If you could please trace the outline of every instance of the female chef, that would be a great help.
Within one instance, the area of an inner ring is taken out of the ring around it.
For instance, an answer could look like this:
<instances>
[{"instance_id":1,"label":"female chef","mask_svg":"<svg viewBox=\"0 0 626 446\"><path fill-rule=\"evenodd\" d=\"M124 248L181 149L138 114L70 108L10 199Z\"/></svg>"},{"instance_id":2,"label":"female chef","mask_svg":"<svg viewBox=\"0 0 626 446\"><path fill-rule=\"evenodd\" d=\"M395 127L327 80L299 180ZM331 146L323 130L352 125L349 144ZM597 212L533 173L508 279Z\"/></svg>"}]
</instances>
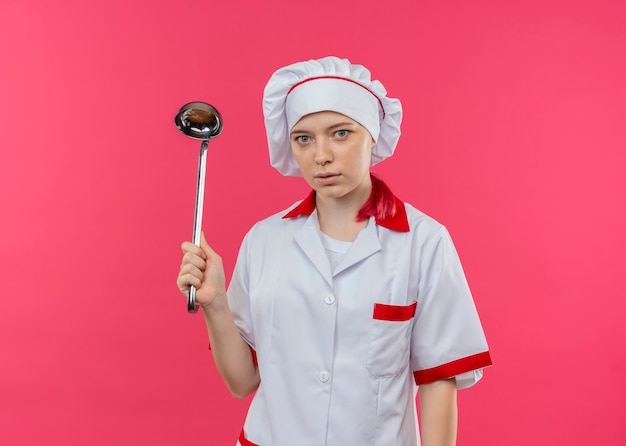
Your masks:
<instances>
[{"instance_id":1,"label":"female chef","mask_svg":"<svg viewBox=\"0 0 626 446\"><path fill-rule=\"evenodd\" d=\"M240 399L256 391L238 442L242 446L339 446L362 445L416 446L420 444L415 398L419 385L421 437L422 446L455 445L457 424L456 390L474 385L482 376L482 368L491 364L487 343L457 254L445 227L396 197L381 180L370 174L370 166L392 155L400 135L401 105L398 99L388 98L381 83L370 78L370 71L345 59L330 57L286 66L274 73L265 89L263 105L271 164L284 175L303 177L313 190L305 199L255 225L244 238L227 293L222 262L203 237L200 248L189 242L182 245L184 255L177 283L184 295L195 285L218 370L232 394Z\"/></svg>"}]
</instances>

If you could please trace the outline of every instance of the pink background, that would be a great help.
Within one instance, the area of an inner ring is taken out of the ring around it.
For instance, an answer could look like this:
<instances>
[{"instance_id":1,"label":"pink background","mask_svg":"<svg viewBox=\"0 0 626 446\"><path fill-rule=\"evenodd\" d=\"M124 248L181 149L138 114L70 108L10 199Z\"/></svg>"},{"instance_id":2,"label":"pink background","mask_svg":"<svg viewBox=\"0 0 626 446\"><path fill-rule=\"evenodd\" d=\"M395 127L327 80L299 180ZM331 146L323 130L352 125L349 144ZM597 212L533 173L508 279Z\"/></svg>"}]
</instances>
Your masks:
<instances>
[{"instance_id":1,"label":"pink background","mask_svg":"<svg viewBox=\"0 0 626 446\"><path fill-rule=\"evenodd\" d=\"M626 9L622 1L432 1L348 2L320 0L313 3L244 1L199 2L3 0L0 10L0 218L0 443L7 445L232 445L240 430L248 403L232 399L215 373L201 317L188 315L175 283L180 261L179 243L191 237L198 145L173 127L173 116L183 103L200 99L214 104L224 116L225 132L209 146L204 230L231 272L240 240L252 223L293 203L308 191L302 180L283 178L268 165L260 102L264 84L275 68L295 61L335 54L366 65L405 106L405 120L398 154L375 169L398 195L447 225L461 255L485 327L495 364L477 387L460 393L460 445L625 445L623 422L626 411L625 236L626 216Z\"/></svg>"}]
</instances>

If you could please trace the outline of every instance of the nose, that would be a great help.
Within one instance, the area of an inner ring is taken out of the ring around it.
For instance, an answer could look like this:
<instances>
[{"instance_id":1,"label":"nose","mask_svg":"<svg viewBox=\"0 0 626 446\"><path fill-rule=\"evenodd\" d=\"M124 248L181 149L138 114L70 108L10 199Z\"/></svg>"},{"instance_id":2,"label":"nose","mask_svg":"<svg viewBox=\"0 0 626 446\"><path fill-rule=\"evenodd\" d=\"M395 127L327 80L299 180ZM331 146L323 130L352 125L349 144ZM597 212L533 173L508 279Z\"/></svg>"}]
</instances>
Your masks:
<instances>
[{"instance_id":1,"label":"nose","mask_svg":"<svg viewBox=\"0 0 626 446\"><path fill-rule=\"evenodd\" d=\"M332 161L332 151L330 145L330 143L323 138L319 138L316 143L315 152L315 160L316 164L320 165L324 165Z\"/></svg>"}]
</instances>

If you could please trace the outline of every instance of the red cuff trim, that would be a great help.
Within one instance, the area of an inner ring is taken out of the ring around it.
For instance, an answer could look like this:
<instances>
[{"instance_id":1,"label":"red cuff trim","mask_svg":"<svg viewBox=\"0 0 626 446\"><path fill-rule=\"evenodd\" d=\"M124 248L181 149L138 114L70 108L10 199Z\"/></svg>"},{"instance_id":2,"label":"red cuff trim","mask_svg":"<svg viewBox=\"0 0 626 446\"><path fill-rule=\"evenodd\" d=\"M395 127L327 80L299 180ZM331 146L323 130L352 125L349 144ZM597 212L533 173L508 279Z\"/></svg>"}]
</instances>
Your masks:
<instances>
[{"instance_id":1,"label":"red cuff trim","mask_svg":"<svg viewBox=\"0 0 626 446\"><path fill-rule=\"evenodd\" d=\"M239 437L239 442L241 445L242 446L260 446L254 443L253 443L245 438L243 427Z\"/></svg>"},{"instance_id":2,"label":"red cuff trim","mask_svg":"<svg viewBox=\"0 0 626 446\"><path fill-rule=\"evenodd\" d=\"M414 302L407 306L390 305L375 303L373 315L373 319L399 322L409 320L414 317L416 310L417 302Z\"/></svg>"},{"instance_id":3,"label":"red cuff trim","mask_svg":"<svg viewBox=\"0 0 626 446\"><path fill-rule=\"evenodd\" d=\"M492 363L489 352L487 351L453 361L436 367L414 372L414 377L416 385L425 384L444 379L448 379L466 372L478 369L492 365Z\"/></svg>"},{"instance_id":4,"label":"red cuff trim","mask_svg":"<svg viewBox=\"0 0 626 446\"><path fill-rule=\"evenodd\" d=\"M256 352L251 346L250 349L252 357L253 363L257 368L258 366L258 361Z\"/></svg>"}]
</instances>

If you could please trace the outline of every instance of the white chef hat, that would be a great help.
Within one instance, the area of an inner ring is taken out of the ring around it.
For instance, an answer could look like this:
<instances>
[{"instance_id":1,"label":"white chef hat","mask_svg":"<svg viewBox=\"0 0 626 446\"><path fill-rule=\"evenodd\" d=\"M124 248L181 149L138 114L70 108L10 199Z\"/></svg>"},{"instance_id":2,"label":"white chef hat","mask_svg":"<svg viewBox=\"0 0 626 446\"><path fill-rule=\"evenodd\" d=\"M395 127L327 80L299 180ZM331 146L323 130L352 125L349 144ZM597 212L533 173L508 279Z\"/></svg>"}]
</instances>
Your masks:
<instances>
[{"instance_id":1,"label":"white chef hat","mask_svg":"<svg viewBox=\"0 0 626 446\"><path fill-rule=\"evenodd\" d=\"M264 90L263 108L271 163L284 176L302 176L292 153L290 141L290 130L302 117L308 114L323 111L333 111L346 115L367 129L376 143L372 152L372 166L392 155L399 139L402 110L400 100L393 98L388 98L384 87L378 80L372 80L369 70L361 65L351 64L348 60L331 56L322 59L296 63L277 70L270 79Z\"/></svg>"}]
</instances>

